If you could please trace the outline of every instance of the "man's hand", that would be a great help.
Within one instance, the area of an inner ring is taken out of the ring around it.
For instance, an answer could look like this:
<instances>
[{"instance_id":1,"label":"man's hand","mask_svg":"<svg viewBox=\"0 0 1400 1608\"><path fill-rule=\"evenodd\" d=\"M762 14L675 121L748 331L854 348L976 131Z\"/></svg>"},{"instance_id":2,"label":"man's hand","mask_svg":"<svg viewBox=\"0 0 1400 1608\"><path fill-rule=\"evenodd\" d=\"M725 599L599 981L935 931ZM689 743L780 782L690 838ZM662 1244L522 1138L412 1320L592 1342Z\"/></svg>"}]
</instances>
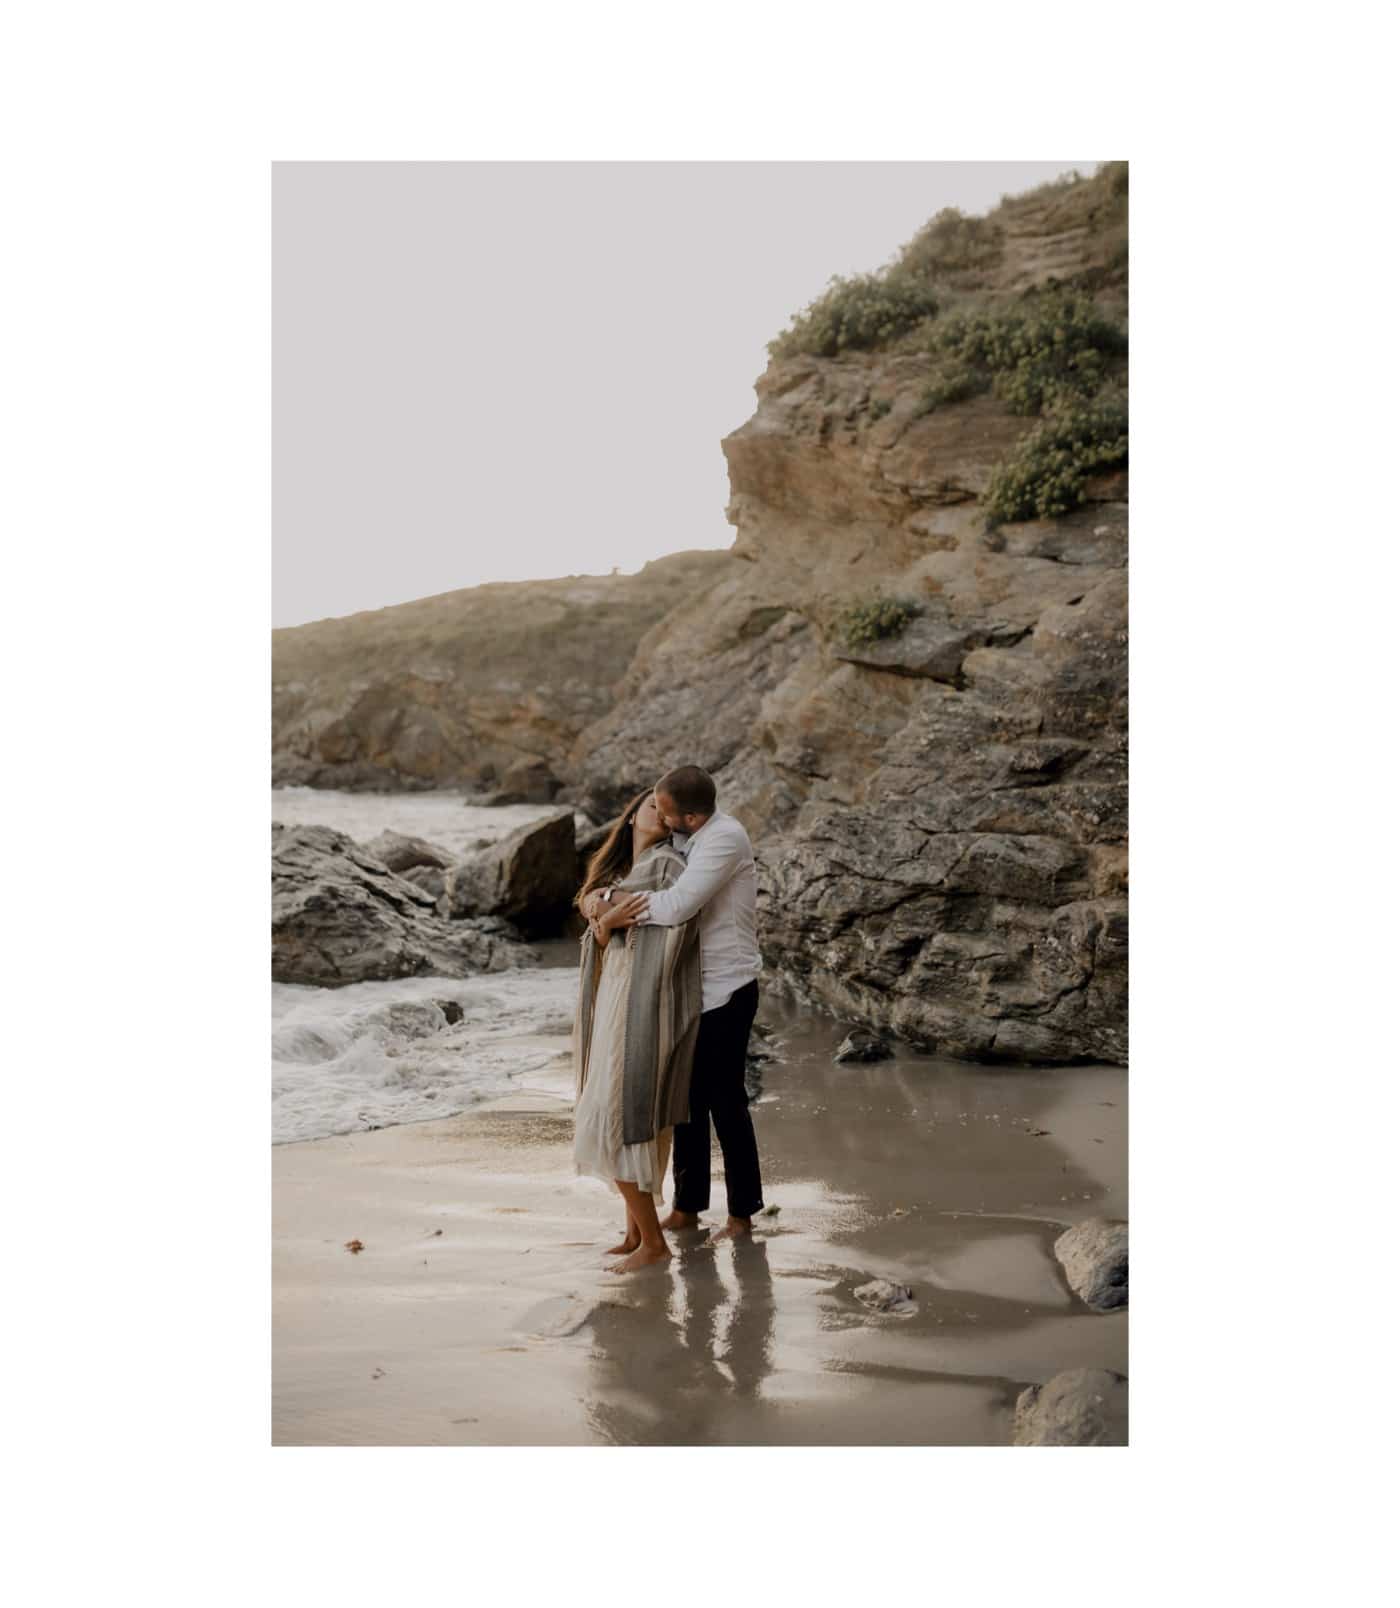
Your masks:
<instances>
[{"instance_id":1,"label":"man's hand","mask_svg":"<svg viewBox=\"0 0 1400 1608\"><path fill-rule=\"evenodd\" d=\"M648 907L648 896L644 893L638 893L620 901L614 901L603 919L609 926L620 928L637 925L646 919Z\"/></svg>"},{"instance_id":2,"label":"man's hand","mask_svg":"<svg viewBox=\"0 0 1400 1608\"><path fill-rule=\"evenodd\" d=\"M610 930L623 926L636 925L639 919L645 919L647 911L647 894L636 894L624 899L615 895L611 901L603 901L602 890L595 890L581 900L580 911L590 924L596 923Z\"/></svg>"}]
</instances>

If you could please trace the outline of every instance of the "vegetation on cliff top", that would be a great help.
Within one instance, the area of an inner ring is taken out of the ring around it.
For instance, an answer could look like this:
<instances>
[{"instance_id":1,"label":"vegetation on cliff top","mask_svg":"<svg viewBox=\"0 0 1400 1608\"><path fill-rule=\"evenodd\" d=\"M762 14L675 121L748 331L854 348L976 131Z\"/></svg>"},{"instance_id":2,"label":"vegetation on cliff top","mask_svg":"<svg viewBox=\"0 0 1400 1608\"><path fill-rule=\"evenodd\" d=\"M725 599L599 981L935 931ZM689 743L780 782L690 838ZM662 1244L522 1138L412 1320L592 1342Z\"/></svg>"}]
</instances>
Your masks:
<instances>
[{"instance_id":1,"label":"vegetation on cliff top","mask_svg":"<svg viewBox=\"0 0 1400 1608\"><path fill-rule=\"evenodd\" d=\"M991 215L977 219L945 207L907 243L888 265L873 273L831 280L824 293L768 345L773 359L804 355L828 358L894 346L902 356L922 355L928 359L928 379L909 416L913 418L990 393L1012 413L1044 421L1021 440L994 472L983 499L990 523L1060 516L1083 502L1089 476L1127 460L1126 302L1128 164L1110 161L1087 179L1076 171L1019 196L1005 196ZM912 616L888 600L875 600L845 615L841 627L851 645L897 633ZM876 422L892 410L894 400L885 395L869 400L869 419Z\"/></svg>"},{"instance_id":2,"label":"vegetation on cliff top","mask_svg":"<svg viewBox=\"0 0 1400 1608\"><path fill-rule=\"evenodd\" d=\"M875 273L846 278L833 275L826 293L793 319L792 326L768 345L771 356L779 357L804 353L831 358L847 350L867 350L886 345L897 337L937 314L937 303L925 287Z\"/></svg>"},{"instance_id":3,"label":"vegetation on cliff top","mask_svg":"<svg viewBox=\"0 0 1400 1608\"><path fill-rule=\"evenodd\" d=\"M1040 415L1059 403L1091 398L1100 391L1115 359L1127 354L1127 336L1117 322L1103 316L1089 297L1057 287L1037 294L1023 305L961 314L934 328L927 349L939 359L938 375L922 396L916 415L990 390L1016 414Z\"/></svg>"},{"instance_id":4,"label":"vegetation on cliff top","mask_svg":"<svg viewBox=\"0 0 1400 1608\"><path fill-rule=\"evenodd\" d=\"M767 345L771 358L810 355L831 358L845 352L886 347L937 316L946 294L987 288L1007 256L1010 225L1035 215L1037 229L1045 234L1082 228L1099 237L1105 251L1069 287L1092 291L1126 270L1127 162L1109 162L1087 178L1076 171L1020 196L1005 196L992 216L968 217L955 207L942 208L885 266L871 273L832 277L825 291L802 311Z\"/></svg>"}]
</instances>

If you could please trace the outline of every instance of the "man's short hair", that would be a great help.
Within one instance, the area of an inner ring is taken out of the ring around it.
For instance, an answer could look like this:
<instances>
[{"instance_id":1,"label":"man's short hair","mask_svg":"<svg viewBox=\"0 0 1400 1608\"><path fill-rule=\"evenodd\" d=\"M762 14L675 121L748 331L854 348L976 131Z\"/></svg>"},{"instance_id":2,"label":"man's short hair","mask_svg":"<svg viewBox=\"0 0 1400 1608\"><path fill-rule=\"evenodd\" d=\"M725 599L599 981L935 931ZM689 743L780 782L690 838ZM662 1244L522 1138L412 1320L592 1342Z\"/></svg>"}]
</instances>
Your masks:
<instances>
[{"instance_id":1,"label":"man's short hair","mask_svg":"<svg viewBox=\"0 0 1400 1608\"><path fill-rule=\"evenodd\" d=\"M715 783L710 775L698 767L688 765L669 770L655 785L655 792L666 794L674 803L679 814L711 815L715 812L716 796Z\"/></svg>"}]
</instances>

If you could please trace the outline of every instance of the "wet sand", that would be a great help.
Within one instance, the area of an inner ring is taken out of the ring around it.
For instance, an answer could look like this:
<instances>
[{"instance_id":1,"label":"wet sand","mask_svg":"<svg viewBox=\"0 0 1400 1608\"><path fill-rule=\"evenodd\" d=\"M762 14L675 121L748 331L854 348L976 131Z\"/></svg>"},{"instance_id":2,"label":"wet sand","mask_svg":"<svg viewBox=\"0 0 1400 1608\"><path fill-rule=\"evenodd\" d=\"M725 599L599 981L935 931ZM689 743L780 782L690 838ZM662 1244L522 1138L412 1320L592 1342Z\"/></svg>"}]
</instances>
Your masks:
<instances>
[{"instance_id":1,"label":"wet sand","mask_svg":"<svg viewBox=\"0 0 1400 1608\"><path fill-rule=\"evenodd\" d=\"M993 1068L911 1055L867 1066L830 1064L843 1027L772 997L759 1010L785 1060L767 1066L754 1112L770 1208L751 1243L710 1248L699 1235L674 1236L672 1263L628 1278L609 1275L603 1250L618 1238L622 1208L601 1183L572 1176L568 1065L493 1104L459 1117L273 1148L273 1444L1007 1445L1016 1393L1066 1367L1095 1366L1128 1373L1128 1313L1094 1314L1070 1293L1050 1248L1062 1228L1089 1215L1127 1216L1127 1074L1121 1068ZM877 1276L912 1285L918 1312L904 1317L868 1313L852 1291ZM723 1222L722 1175L716 1150L714 1207L705 1220Z\"/></svg>"}]
</instances>

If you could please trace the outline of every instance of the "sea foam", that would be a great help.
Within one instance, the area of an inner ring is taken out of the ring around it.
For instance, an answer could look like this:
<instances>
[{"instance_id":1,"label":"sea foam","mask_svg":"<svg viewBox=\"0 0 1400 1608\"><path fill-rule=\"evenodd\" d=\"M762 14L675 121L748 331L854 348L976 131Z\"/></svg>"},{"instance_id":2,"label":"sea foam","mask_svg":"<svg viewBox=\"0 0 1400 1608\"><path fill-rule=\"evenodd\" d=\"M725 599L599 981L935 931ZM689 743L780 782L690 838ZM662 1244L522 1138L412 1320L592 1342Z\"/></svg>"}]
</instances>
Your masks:
<instances>
[{"instance_id":1,"label":"sea foam","mask_svg":"<svg viewBox=\"0 0 1400 1608\"><path fill-rule=\"evenodd\" d=\"M273 984L272 1065L273 1143L283 1143L456 1114L485 1099L502 1094L529 1075L549 1071L549 1085L558 1087L569 1062L569 1038L577 994L577 974L569 968L540 968L466 979L414 978L327 989L287 984Z\"/></svg>"},{"instance_id":2,"label":"sea foam","mask_svg":"<svg viewBox=\"0 0 1400 1608\"><path fill-rule=\"evenodd\" d=\"M544 966L463 979L423 977L361 983L337 989L274 983L272 991L272 1139L284 1143L452 1115L537 1077L553 1092L567 1091L569 1042L577 994L576 968ZM496 840L522 824L555 813L551 806L526 805L495 808L468 805L459 793L359 794L287 787L272 791L272 818L290 824L327 824L364 843L385 829L425 838L451 852L463 853L481 839Z\"/></svg>"}]
</instances>

